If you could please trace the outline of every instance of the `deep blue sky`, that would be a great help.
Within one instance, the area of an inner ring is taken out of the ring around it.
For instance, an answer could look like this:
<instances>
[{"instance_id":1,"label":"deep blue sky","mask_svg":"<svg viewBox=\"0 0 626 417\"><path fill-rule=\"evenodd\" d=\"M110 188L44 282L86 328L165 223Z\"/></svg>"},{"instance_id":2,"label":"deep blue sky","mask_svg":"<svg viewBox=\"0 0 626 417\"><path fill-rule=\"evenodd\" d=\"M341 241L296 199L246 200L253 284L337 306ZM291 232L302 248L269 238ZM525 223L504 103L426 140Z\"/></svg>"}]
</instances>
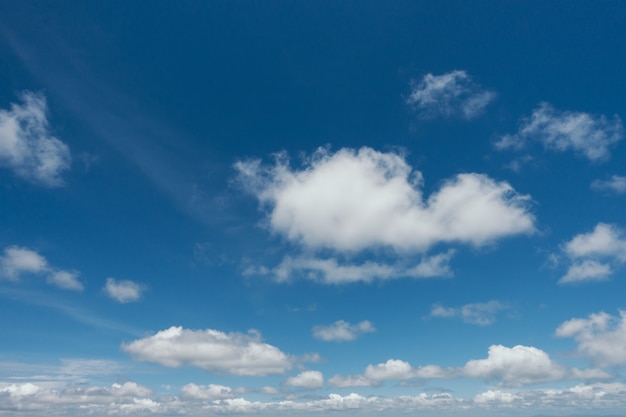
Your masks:
<instances>
[{"instance_id":1,"label":"deep blue sky","mask_svg":"<svg viewBox=\"0 0 626 417\"><path fill-rule=\"evenodd\" d=\"M626 178L623 121L626 109L626 5L620 2L389 2L373 1L53 2L23 1L0 3L0 324L0 415L31 409L35 415L134 414L162 415L232 413L325 415L331 410L390 415L495 415L622 414L626 409L624 371L626 360L626 267Z\"/></svg>"}]
</instances>

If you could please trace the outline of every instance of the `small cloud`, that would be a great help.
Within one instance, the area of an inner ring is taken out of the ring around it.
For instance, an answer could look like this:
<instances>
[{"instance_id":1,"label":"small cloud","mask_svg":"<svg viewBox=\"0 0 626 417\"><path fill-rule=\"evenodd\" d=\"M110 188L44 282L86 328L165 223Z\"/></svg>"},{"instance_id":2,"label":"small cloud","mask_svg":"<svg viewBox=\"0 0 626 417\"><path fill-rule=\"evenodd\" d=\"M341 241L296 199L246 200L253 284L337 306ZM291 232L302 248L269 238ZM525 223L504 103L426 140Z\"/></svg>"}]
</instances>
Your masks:
<instances>
[{"instance_id":1,"label":"small cloud","mask_svg":"<svg viewBox=\"0 0 626 417\"><path fill-rule=\"evenodd\" d=\"M591 187L593 190L600 191L608 191L617 194L622 194L626 193L626 176L613 175L609 180L596 180L592 182Z\"/></svg>"},{"instance_id":2,"label":"small cloud","mask_svg":"<svg viewBox=\"0 0 626 417\"><path fill-rule=\"evenodd\" d=\"M313 336L317 339L325 341L336 342L353 341L360 335L373 332L376 330L372 323L366 320L354 325L342 320L339 320L330 325L318 325L313 327Z\"/></svg>"},{"instance_id":3,"label":"small cloud","mask_svg":"<svg viewBox=\"0 0 626 417\"><path fill-rule=\"evenodd\" d=\"M450 308L439 305L433 305L430 315L432 317L447 318L460 317L465 323L483 326L487 326L492 324L495 322L497 313L508 308L508 307L497 301L493 300L485 303L477 303L467 304L457 308Z\"/></svg>"},{"instance_id":4,"label":"small cloud","mask_svg":"<svg viewBox=\"0 0 626 417\"><path fill-rule=\"evenodd\" d=\"M412 80L411 85L411 92L405 103L417 111L420 117L426 119L438 117L459 117L469 120L480 116L488 105L497 97L495 92L483 90L478 84L474 83L469 75L464 71L457 70L441 75L426 74L419 82Z\"/></svg>"},{"instance_id":5,"label":"small cloud","mask_svg":"<svg viewBox=\"0 0 626 417\"><path fill-rule=\"evenodd\" d=\"M79 273L76 271L68 271L58 270L60 271L55 271L50 274L47 279L48 283L56 286L63 289L78 291L82 291L84 288L82 283L78 279Z\"/></svg>"},{"instance_id":6,"label":"small cloud","mask_svg":"<svg viewBox=\"0 0 626 417\"><path fill-rule=\"evenodd\" d=\"M535 109L530 117L523 119L520 127L517 133L502 136L493 146L498 150L520 150L526 147L530 141L540 142L545 149L559 152L570 151L577 152L593 162L599 162L610 158L610 149L618 142L623 139L623 128L620 118L616 115L613 120L609 120L604 116L595 116L588 113L556 110L549 104L544 102Z\"/></svg>"},{"instance_id":7,"label":"small cloud","mask_svg":"<svg viewBox=\"0 0 626 417\"><path fill-rule=\"evenodd\" d=\"M198 400L216 400L233 398L234 396L232 388L227 386L212 384L204 386L189 383L181 388L181 396L183 399Z\"/></svg>"},{"instance_id":8,"label":"small cloud","mask_svg":"<svg viewBox=\"0 0 626 417\"><path fill-rule=\"evenodd\" d=\"M285 386L288 386L306 389L309 390L319 389L323 386L324 382L323 374L318 371L304 371L299 374L293 377L288 378L284 383Z\"/></svg>"},{"instance_id":9,"label":"small cloud","mask_svg":"<svg viewBox=\"0 0 626 417\"><path fill-rule=\"evenodd\" d=\"M25 91L20 97L23 104L12 104L10 111L0 109L0 166L12 170L14 174L24 179L40 185L51 187L58 187L64 184L61 174L70 167L71 161L70 151L67 145L51 135L48 125L46 100L43 95Z\"/></svg>"},{"instance_id":10,"label":"small cloud","mask_svg":"<svg viewBox=\"0 0 626 417\"><path fill-rule=\"evenodd\" d=\"M107 278L106 283L103 289L106 294L111 298L121 303L125 303L137 301L140 299L144 290L144 286L129 280L122 280L118 281L114 278Z\"/></svg>"}]
</instances>

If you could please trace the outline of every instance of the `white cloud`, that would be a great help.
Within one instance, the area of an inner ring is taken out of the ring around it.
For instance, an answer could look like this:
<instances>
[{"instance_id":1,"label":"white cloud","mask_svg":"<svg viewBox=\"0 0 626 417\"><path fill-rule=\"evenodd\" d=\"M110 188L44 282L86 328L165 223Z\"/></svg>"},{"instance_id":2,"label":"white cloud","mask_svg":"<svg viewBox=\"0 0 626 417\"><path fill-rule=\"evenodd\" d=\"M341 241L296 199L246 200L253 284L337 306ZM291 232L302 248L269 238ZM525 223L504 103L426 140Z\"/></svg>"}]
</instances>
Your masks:
<instances>
[{"instance_id":1,"label":"white cloud","mask_svg":"<svg viewBox=\"0 0 626 417\"><path fill-rule=\"evenodd\" d=\"M24 274L47 275L46 282L50 284L66 290L82 291L84 287L82 283L78 280L79 271L69 271L56 269L49 265L48 261L41 255L37 252L27 248L14 245L4 248L4 254L0 258L0 279L7 279L13 281L18 281Z\"/></svg>"},{"instance_id":2,"label":"white cloud","mask_svg":"<svg viewBox=\"0 0 626 417\"><path fill-rule=\"evenodd\" d=\"M393 153L382 153L365 147L358 150L342 149L333 154L324 149L318 149L301 170L292 170L285 156L278 156L274 165L263 166L260 161L239 162L235 164L241 182L264 206L269 207L268 224L270 230L307 249L329 249L342 252L351 252L386 247L401 253L426 251L435 244L445 242L459 242L480 246L508 236L534 232L534 217L529 211L530 197L516 193L508 183L495 181L487 176L473 173L461 174L447 181L424 202L421 187L421 173L413 171L401 155Z\"/></svg>"},{"instance_id":3,"label":"white cloud","mask_svg":"<svg viewBox=\"0 0 626 417\"><path fill-rule=\"evenodd\" d=\"M4 249L4 254L0 259L0 265L2 273L2 277L14 281L19 279L21 275L29 273L33 274L37 274L45 272L49 270L48 264L45 258L38 254L38 253L27 248L16 246L9 246Z\"/></svg>"},{"instance_id":4,"label":"white cloud","mask_svg":"<svg viewBox=\"0 0 626 417\"><path fill-rule=\"evenodd\" d=\"M373 381L367 378L362 375L353 375L347 376L335 375L328 380L329 385L333 387L343 388L348 387L368 387L376 384Z\"/></svg>"},{"instance_id":5,"label":"white cloud","mask_svg":"<svg viewBox=\"0 0 626 417\"><path fill-rule=\"evenodd\" d=\"M413 369L409 363L401 360L390 359L384 363L373 365L368 365L363 375L367 379L374 381L399 380L408 379L413 377Z\"/></svg>"},{"instance_id":6,"label":"white cloud","mask_svg":"<svg viewBox=\"0 0 626 417\"><path fill-rule=\"evenodd\" d=\"M113 278L107 278L106 283L103 289L109 297L121 303L125 303L137 301L141 298L144 288L142 285L132 281L126 280L122 280L118 281Z\"/></svg>"},{"instance_id":7,"label":"white cloud","mask_svg":"<svg viewBox=\"0 0 626 417\"><path fill-rule=\"evenodd\" d=\"M307 389L317 389L322 387L324 382L323 376L321 372L317 371L304 371L299 374L293 377L288 378L283 384L287 386L302 388Z\"/></svg>"},{"instance_id":8,"label":"white cloud","mask_svg":"<svg viewBox=\"0 0 626 417\"><path fill-rule=\"evenodd\" d=\"M234 397L233 391L230 387L221 385L211 384L205 386L201 386L191 383L189 383L181 388L181 397L185 399L204 400L213 400L230 398Z\"/></svg>"},{"instance_id":9,"label":"white cloud","mask_svg":"<svg viewBox=\"0 0 626 417\"><path fill-rule=\"evenodd\" d=\"M10 111L0 109L0 166L10 169L18 176L37 184L52 187L64 185L60 174L70 168L71 158L68 146L64 143L50 134L48 125L46 100L42 95L29 92L25 92L21 96L22 104L12 104Z\"/></svg>"},{"instance_id":10,"label":"white cloud","mask_svg":"<svg viewBox=\"0 0 626 417\"><path fill-rule=\"evenodd\" d=\"M557 111L549 103L541 103L539 107L533 111L531 117L523 120L517 133L513 135L506 135L500 138L494 145L497 150L512 149L522 149L531 141L539 141L546 149L561 152L571 150L581 154L592 161L601 161L610 158L610 148L623 138L623 127L618 115L612 121L603 116L595 116L588 113L565 111Z\"/></svg>"},{"instance_id":11,"label":"white cloud","mask_svg":"<svg viewBox=\"0 0 626 417\"><path fill-rule=\"evenodd\" d=\"M577 318L566 321L557 328L556 333L557 337L570 337L575 339L578 344L578 351L589 358L595 363L600 366L622 365L626 364L626 312L620 309L620 317L615 317L603 312L592 314L586 319Z\"/></svg>"},{"instance_id":12,"label":"white cloud","mask_svg":"<svg viewBox=\"0 0 626 417\"><path fill-rule=\"evenodd\" d=\"M563 284L588 281L599 281L606 280L613 272L612 266L617 266L626 262L626 239L622 230L613 224L598 223L592 232L580 234L574 237L562 247L563 252L569 257L572 263L569 267L567 273L560 279L559 283Z\"/></svg>"},{"instance_id":13,"label":"white cloud","mask_svg":"<svg viewBox=\"0 0 626 417\"><path fill-rule=\"evenodd\" d=\"M626 193L626 176L613 175L609 180L596 180L592 182L591 187L592 189L602 191L610 191L618 194L622 194Z\"/></svg>"},{"instance_id":14,"label":"white cloud","mask_svg":"<svg viewBox=\"0 0 626 417\"><path fill-rule=\"evenodd\" d=\"M173 327L158 332L154 335L123 344L122 349L132 355L135 360L156 362L167 367L180 367L184 365L192 365L208 371L236 375L259 376L274 374L282 374L291 368L292 360L284 353L274 346L262 342L259 334L253 331L248 334L234 333L224 333L213 329L201 330L191 330L180 327Z\"/></svg>"},{"instance_id":15,"label":"white cloud","mask_svg":"<svg viewBox=\"0 0 626 417\"><path fill-rule=\"evenodd\" d=\"M467 72L459 70L440 75L426 74L420 82L412 81L410 94L406 101L407 104L417 111L422 118L447 117L461 117L469 120L481 115L488 104L496 98L495 92L483 90L480 86L473 82Z\"/></svg>"},{"instance_id":16,"label":"white cloud","mask_svg":"<svg viewBox=\"0 0 626 417\"><path fill-rule=\"evenodd\" d=\"M80 291L84 289L83 285L78 279L79 273L76 271L68 271L58 270L60 271L55 271L50 274L47 279L47 282L60 288L71 290Z\"/></svg>"},{"instance_id":17,"label":"white cloud","mask_svg":"<svg viewBox=\"0 0 626 417\"><path fill-rule=\"evenodd\" d=\"M459 317L466 323L484 326L490 325L494 323L496 318L497 313L508 308L500 302L493 300L485 303L478 303L466 304L459 308L450 308L439 305L435 305L432 307L430 315L433 317L439 317L446 318Z\"/></svg>"},{"instance_id":18,"label":"white cloud","mask_svg":"<svg viewBox=\"0 0 626 417\"><path fill-rule=\"evenodd\" d=\"M314 326L312 331L315 338L320 340L336 342L353 341L360 335L373 332L376 330L372 323L366 320L362 321L357 324L351 324L343 320L339 320L330 325L318 325Z\"/></svg>"}]
</instances>

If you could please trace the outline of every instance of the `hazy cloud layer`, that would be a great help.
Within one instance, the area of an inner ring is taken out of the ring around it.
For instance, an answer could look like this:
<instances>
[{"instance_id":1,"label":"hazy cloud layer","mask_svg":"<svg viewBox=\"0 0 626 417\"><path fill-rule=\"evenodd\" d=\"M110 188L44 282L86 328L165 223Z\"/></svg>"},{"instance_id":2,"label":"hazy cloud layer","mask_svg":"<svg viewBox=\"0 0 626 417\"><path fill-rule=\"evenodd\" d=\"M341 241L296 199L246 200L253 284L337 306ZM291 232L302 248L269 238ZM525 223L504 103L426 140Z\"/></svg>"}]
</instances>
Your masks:
<instances>
[{"instance_id":1,"label":"hazy cloud layer","mask_svg":"<svg viewBox=\"0 0 626 417\"><path fill-rule=\"evenodd\" d=\"M12 104L10 110L0 110L0 166L11 170L18 176L34 183L45 186L54 187L63 185L62 172L70 168L71 160L70 152L67 145L51 135L48 125L46 100L43 95L25 91L20 97L23 104Z\"/></svg>"},{"instance_id":2,"label":"hazy cloud layer","mask_svg":"<svg viewBox=\"0 0 626 417\"><path fill-rule=\"evenodd\" d=\"M269 211L267 221L270 230L305 248L319 249L326 248L338 251L358 251L370 248L387 247L399 252L423 251L440 242L459 242L480 246L501 238L534 231L534 217L529 210L530 197L518 194L507 182L497 182L487 176L473 173L461 174L447 181L424 202L421 173L413 171L400 154L379 152L365 147L358 150L342 149L333 154L322 148L312 155L300 170L292 169L284 155L277 158L274 164L264 165L258 160L239 162L235 165L241 182Z\"/></svg>"},{"instance_id":3,"label":"hazy cloud layer","mask_svg":"<svg viewBox=\"0 0 626 417\"><path fill-rule=\"evenodd\" d=\"M208 371L234 375L261 376L273 374L282 374L291 368L292 360L284 353L274 346L262 342L259 334L254 332L248 334L236 333L224 333L217 330L191 330L180 327L172 327L165 330L160 331L153 335L127 343L122 344L122 349L132 355L135 360L155 362L168 367L180 367L184 365L192 365Z\"/></svg>"},{"instance_id":4,"label":"hazy cloud layer","mask_svg":"<svg viewBox=\"0 0 626 417\"><path fill-rule=\"evenodd\" d=\"M623 138L624 133L621 121L618 116L614 116L613 120L609 120L604 116L596 116L588 113L556 110L548 103L541 103L538 108L534 110L530 117L522 119L518 133L502 136L495 144L495 148L499 150L511 149L520 150L527 146L529 142L537 141L541 143L545 149L560 152L573 151L582 155L592 161L602 161L609 158L611 148Z\"/></svg>"},{"instance_id":5,"label":"hazy cloud layer","mask_svg":"<svg viewBox=\"0 0 626 417\"><path fill-rule=\"evenodd\" d=\"M465 71L458 70L440 75L427 74L419 81L411 80L411 91L406 103L417 112L421 118L449 117L458 117L466 119L472 119L482 114L487 106L497 97L495 92L483 90L479 85L473 82L471 78Z\"/></svg>"}]
</instances>

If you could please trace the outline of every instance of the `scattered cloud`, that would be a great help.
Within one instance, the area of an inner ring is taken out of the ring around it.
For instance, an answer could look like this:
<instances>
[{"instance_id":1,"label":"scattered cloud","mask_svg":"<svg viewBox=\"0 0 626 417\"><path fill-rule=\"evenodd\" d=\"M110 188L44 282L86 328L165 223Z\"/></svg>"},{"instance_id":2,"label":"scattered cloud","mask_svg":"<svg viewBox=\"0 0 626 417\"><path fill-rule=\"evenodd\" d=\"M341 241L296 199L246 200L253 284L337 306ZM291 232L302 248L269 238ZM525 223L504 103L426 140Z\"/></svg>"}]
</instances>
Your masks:
<instances>
[{"instance_id":1,"label":"scattered cloud","mask_svg":"<svg viewBox=\"0 0 626 417\"><path fill-rule=\"evenodd\" d=\"M495 322L497 313L508 308L506 305L494 300L484 303L475 303L463 305L462 307L456 308L451 308L440 305L434 305L431 310L430 317L448 318L459 317L466 323L487 326L492 324Z\"/></svg>"},{"instance_id":2,"label":"scattered cloud","mask_svg":"<svg viewBox=\"0 0 626 417\"><path fill-rule=\"evenodd\" d=\"M260 333L252 331L248 334L236 333L224 333L213 329L201 330L191 330L180 327L173 327L160 331L153 335L127 343L122 344L122 350L131 354L135 360L155 362L168 367L180 367L184 365L192 365L208 371L234 375L257 376L263 376L273 374L282 374L292 367L292 359L277 348L261 341Z\"/></svg>"},{"instance_id":3,"label":"scattered cloud","mask_svg":"<svg viewBox=\"0 0 626 417\"><path fill-rule=\"evenodd\" d=\"M391 380L400 380L412 378L414 375L413 369L409 363L401 360L390 359L384 363L373 365L368 365L365 370L363 376L368 379L375 382Z\"/></svg>"},{"instance_id":4,"label":"scattered cloud","mask_svg":"<svg viewBox=\"0 0 626 417\"><path fill-rule=\"evenodd\" d=\"M353 341L359 336L364 334L373 332L376 330L372 323L366 320L362 321L357 324L351 324L343 320L339 320L334 323L329 325L317 325L312 328L313 336L317 339L325 341L336 342Z\"/></svg>"},{"instance_id":5,"label":"scattered cloud","mask_svg":"<svg viewBox=\"0 0 626 417\"><path fill-rule=\"evenodd\" d=\"M214 400L231 398L235 397L233 391L230 387L221 385L211 384L205 386L201 386L191 383L190 383L183 386L180 391L182 399L203 400Z\"/></svg>"},{"instance_id":6,"label":"scattered cloud","mask_svg":"<svg viewBox=\"0 0 626 417\"><path fill-rule=\"evenodd\" d=\"M556 332L556 336L574 338L578 344L578 351L589 358L597 365L602 366L622 365L626 364L626 311L619 310L619 317L612 316L604 312L596 313L592 314L586 319L577 318L566 321L557 328Z\"/></svg>"},{"instance_id":7,"label":"scattered cloud","mask_svg":"<svg viewBox=\"0 0 626 417\"><path fill-rule=\"evenodd\" d=\"M612 192L618 194L622 194L626 193L626 176L613 175L610 179L606 180L596 180L592 182L591 187L592 189L600 191L607 191Z\"/></svg>"},{"instance_id":8,"label":"scattered cloud","mask_svg":"<svg viewBox=\"0 0 626 417\"><path fill-rule=\"evenodd\" d=\"M51 135L48 125L46 100L43 95L30 92L25 92L19 96L23 104L12 104L10 110L0 109L0 166L12 170L14 174L26 180L43 186L56 187L63 185L62 172L70 168L71 160L70 152L67 145Z\"/></svg>"},{"instance_id":9,"label":"scattered cloud","mask_svg":"<svg viewBox=\"0 0 626 417\"><path fill-rule=\"evenodd\" d=\"M613 120L609 120L604 116L595 116L588 113L556 110L549 104L544 102L540 104L538 108L534 110L531 116L522 120L519 130L515 134L502 136L494 145L497 150L513 149L518 150L525 148L529 142L536 141L540 142L545 149L560 152L571 150L580 154L592 161L597 162L610 158L610 149L618 142L623 139L624 132L620 118L616 115Z\"/></svg>"},{"instance_id":10,"label":"scattered cloud","mask_svg":"<svg viewBox=\"0 0 626 417\"><path fill-rule=\"evenodd\" d=\"M304 371L293 377L288 378L284 383L285 386L289 386L294 387L310 390L318 389L323 387L324 381L323 374L318 371Z\"/></svg>"},{"instance_id":11,"label":"scattered cloud","mask_svg":"<svg viewBox=\"0 0 626 417\"><path fill-rule=\"evenodd\" d=\"M383 153L364 147L357 151L344 148L333 154L320 147L299 171L292 169L285 155L278 156L274 164L265 166L258 160L235 163L241 184L259 199L262 205L269 208L267 225L270 230L307 249L329 249L341 252L354 252L382 247L390 248L399 253L424 252L437 243L456 242L481 246L501 238L535 231L534 216L529 210L530 197L518 194L507 182L497 182L484 175L471 173L461 174L447 181L425 201L421 192L422 180L421 172L413 172L402 156L394 153Z\"/></svg>"},{"instance_id":12,"label":"scattered cloud","mask_svg":"<svg viewBox=\"0 0 626 417\"><path fill-rule=\"evenodd\" d=\"M78 279L79 271L70 271L57 269L49 265L48 261L36 251L23 247L13 245L5 248L4 253L0 258L0 279L5 279L16 282L24 275L46 275L46 282L57 287L68 290L81 291L84 289L83 285Z\"/></svg>"},{"instance_id":13,"label":"scattered cloud","mask_svg":"<svg viewBox=\"0 0 626 417\"><path fill-rule=\"evenodd\" d=\"M137 301L140 299L144 290L144 286L135 282L127 280L117 280L113 278L107 278L103 291L111 298L121 303L125 303Z\"/></svg>"},{"instance_id":14,"label":"scattered cloud","mask_svg":"<svg viewBox=\"0 0 626 417\"><path fill-rule=\"evenodd\" d=\"M613 266L617 266L626 262L626 239L622 230L614 225L603 223L598 223L592 232L577 235L562 247L562 251L567 255L571 262L567 272L559 281L560 284L606 280L613 272Z\"/></svg>"},{"instance_id":15,"label":"scattered cloud","mask_svg":"<svg viewBox=\"0 0 626 417\"><path fill-rule=\"evenodd\" d=\"M421 118L449 117L460 117L468 120L480 116L488 105L496 98L496 92L483 90L479 85L472 81L471 77L464 71L458 70L440 75L426 74L419 82L411 80L411 91L406 103L418 113Z\"/></svg>"}]
</instances>

